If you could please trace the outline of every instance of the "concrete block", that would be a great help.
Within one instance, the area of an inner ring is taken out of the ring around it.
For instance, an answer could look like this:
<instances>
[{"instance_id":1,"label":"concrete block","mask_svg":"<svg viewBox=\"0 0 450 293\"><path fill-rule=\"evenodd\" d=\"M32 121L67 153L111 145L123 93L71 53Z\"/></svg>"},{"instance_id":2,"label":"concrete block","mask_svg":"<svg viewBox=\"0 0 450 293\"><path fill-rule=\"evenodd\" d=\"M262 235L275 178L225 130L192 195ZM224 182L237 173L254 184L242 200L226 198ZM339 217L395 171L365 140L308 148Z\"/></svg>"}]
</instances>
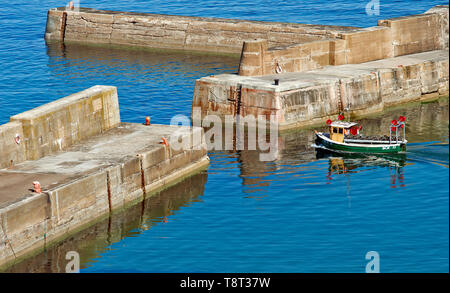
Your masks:
<instances>
[{"instance_id":1,"label":"concrete block","mask_svg":"<svg viewBox=\"0 0 450 293\"><path fill-rule=\"evenodd\" d=\"M142 178L141 165L141 161L140 157L136 156L135 158L127 159L121 166L121 172L122 188L124 196L124 201L127 202L134 200L143 194Z\"/></svg>"},{"instance_id":2,"label":"concrete block","mask_svg":"<svg viewBox=\"0 0 450 293\"><path fill-rule=\"evenodd\" d=\"M149 168L158 164L167 159L168 159L167 154L166 147L162 145L156 147L149 151L140 154L142 162L142 168L145 169Z\"/></svg>"},{"instance_id":3,"label":"concrete block","mask_svg":"<svg viewBox=\"0 0 450 293\"><path fill-rule=\"evenodd\" d=\"M55 226L64 225L68 222L81 223L93 219L109 210L107 183L107 177L106 172L101 171L73 181L66 185L49 190L49 194L51 203L52 211L51 209L52 218L56 220Z\"/></svg>"},{"instance_id":4,"label":"concrete block","mask_svg":"<svg viewBox=\"0 0 450 293\"><path fill-rule=\"evenodd\" d=\"M144 170L144 181L146 186L161 179L162 178L161 169L159 165L160 164L153 166L151 166L149 167Z\"/></svg>"},{"instance_id":5,"label":"concrete block","mask_svg":"<svg viewBox=\"0 0 450 293\"><path fill-rule=\"evenodd\" d=\"M141 167L140 158L136 156L137 157L133 158L126 160L127 161L122 164L122 181L126 181L128 179L127 178L131 177L136 174L140 174L141 170Z\"/></svg>"},{"instance_id":6,"label":"concrete block","mask_svg":"<svg viewBox=\"0 0 450 293\"><path fill-rule=\"evenodd\" d=\"M14 165L26 161L25 142L22 128L22 124L19 122L11 122L0 126L0 169L12 167Z\"/></svg>"},{"instance_id":7,"label":"concrete block","mask_svg":"<svg viewBox=\"0 0 450 293\"><path fill-rule=\"evenodd\" d=\"M438 22L438 44L439 44L438 48L442 50L444 49L448 49L449 47L449 9L448 5L438 5L424 13L427 14L433 13L437 14Z\"/></svg>"},{"instance_id":8,"label":"concrete block","mask_svg":"<svg viewBox=\"0 0 450 293\"><path fill-rule=\"evenodd\" d=\"M48 11L47 18L46 29L45 34L45 38L47 41L51 41L60 40L61 38L61 25L63 12L55 9L51 9Z\"/></svg>"},{"instance_id":9,"label":"concrete block","mask_svg":"<svg viewBox=\"0 0 450 293\"><path fill-rule=\"evenodd\" d=\"M3 228L6 229L6 233L11 237L16 234L19 234L30 227L43 223L46 219L50 217L50 204L48 194L43 194L36 195L23 199L21 202L13 204L0 210L0 217L2 221ZM43 230L42 232L40 236L43 236ZM49 224L49 230L51 227Z\"/></svg>"},{"instance_id":10,"label":"concrete block","mask_svg":"<svg viewBox=\"0 0 450 293\"><path fill-rule=\"evenodd\" d=\"M123 182L122 181L122 176L121 171L122 169L120 165L116 165L106 169L107 178L107 182L108 198L111 210L122 206L125 204L124 197L124 191L122 187Z\"/></svg>"},{"instance_id":11,"label":"concrete block","mask_svg":"<svg viewBox=\"0 0 450 293\"><path fill-rule=\"evenodd\" d=\"M378 90L377 79L377 75L364 75L357 78L345 80L344 84L345 90L345 94L343 98L343 104L347 106L350 102L352 111L371 109L372 108L379 108L380 110L384 107Z\"/></svg>"},{"instance_id":12,"label":"concrete block","mask_svg":"<svg viewBox=\"0 0 450 293\"><path fill-rule=\"evenodd\" d=\"M241 58L239 68L239 75L247 76L256 75L264 75L264 61L265 57L264 56L267 51L268 46L267 41L262 39L255 39L257 40L245 41L243 45Z\"/></svg>"},{"instance_id":13,"label":"concrete block","mask_svg":"<svg viewBox=\"0 0 450 293\"><path fill-rule=\"evenodd\" d=\"M118 106L117 88L108 86L95 86L88 89L50 103L29 111L11 117L12 122L16 121L22 123L26 154L28 160L35 160L45 156L65 149L75 143L92 136L103 132L120 124L120 114Z\"/></svg>"},{"instance_id":14,"label":"concrete block","mask_svg":"<svg viewBox=\"0 0 450 293\"><path fill-rule=\"evenodd\" d=\"M420 73L420 79L421 91L422 95L431 93L436 92L438 92L439 88L439 66L437 63L433 62L428 62L420 64L420 70L418 70L418 73Z\"/></svg>"},{"instance_id":15,"label":"concrete block","mask_svg":"<svg viewBox=\"0 0 450 293\"><path fill-rule=\"evenodd\" d=\"M372 27L360 31L342 34L342 38L346 43L346 60L347 64L356 64L376 60L393 57L392 44L392 35L390 29L383 27Z\"/></svg>"},{"instance_id":16,"label":"concrete block","mask_svg":"<svg viewBox=\"0 0 450 293\"><path fill-rule=\"evenodd\" d=\"M441 26L439 22L439 18L437 14L424 14L420 15L416 15L412 16L395 18L386 20L380 20L379 25L390 28L392 37L393 51L393 56L400 56L410 54L417 53L439 49L440 48Z\"/></svg>"},{"instance_id":17,"label":"concrete block","mask_svg":"<svg viewBox=\"0 0 450 293\"><path fill-rule=\"evenodd\" d=\"M248 88L242 88L241 93L241 106L252 106L259 107L267 109L278 109L279 107L274 98L274 91L269 91L259 90Z\"/></svg>"}]
</instances>

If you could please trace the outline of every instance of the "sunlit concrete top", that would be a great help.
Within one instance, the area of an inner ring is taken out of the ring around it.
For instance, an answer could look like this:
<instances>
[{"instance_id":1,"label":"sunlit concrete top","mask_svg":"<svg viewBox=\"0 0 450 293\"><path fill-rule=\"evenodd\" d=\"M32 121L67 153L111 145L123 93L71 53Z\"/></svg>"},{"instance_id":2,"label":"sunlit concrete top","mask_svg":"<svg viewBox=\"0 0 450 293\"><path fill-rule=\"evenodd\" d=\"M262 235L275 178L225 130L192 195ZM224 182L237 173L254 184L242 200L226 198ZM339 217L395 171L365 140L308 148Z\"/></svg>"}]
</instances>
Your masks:
<instances>
[{"instance_id":1,"label":"sunlit concrete top","mask_svg":"<svg viewBox=\"0 0 450 293\"><path fill-rule=\"evenodd\" d=\"M304 72L284 73L272 75L258 76L242 76L234 74L221 74L213 76L203 77L199 81L230 86L243 85L247 88L276 92L281 92L318 85L329 83L335 83L341 79L352 78L364 75L370 75L379 70L397 68L400 66L405 66L417 64L426 61L448 60L449 50L437 50L433 51L401 56L358 64L350 64L335 66L327 66L323 68ZM279 79L279 85L275 85L275 79Z\"/></svg>"},{"instance_id":2,"label":"sunlit concrete top","mask_svg":"<svg viewBox=\"0 0 450 293\"><path fill-rule=\"evenodd\" d=\"M98 170L122 163L144 152L148 152L160 148L165 148L160 143L162 137L168 138L176 132L181 135L190 135L191 131L201 131L201 128L195 128L165 125L154 125L148 126L131 123L122 123L121 125L104 133L74 145L65 151L50 155L34 161L27 161L8 169L0 170L0 207L30 195L33 181L39 181L45 190L50 189L55 186L59 186L85 176Z\"/></svg>"}]
</instances>

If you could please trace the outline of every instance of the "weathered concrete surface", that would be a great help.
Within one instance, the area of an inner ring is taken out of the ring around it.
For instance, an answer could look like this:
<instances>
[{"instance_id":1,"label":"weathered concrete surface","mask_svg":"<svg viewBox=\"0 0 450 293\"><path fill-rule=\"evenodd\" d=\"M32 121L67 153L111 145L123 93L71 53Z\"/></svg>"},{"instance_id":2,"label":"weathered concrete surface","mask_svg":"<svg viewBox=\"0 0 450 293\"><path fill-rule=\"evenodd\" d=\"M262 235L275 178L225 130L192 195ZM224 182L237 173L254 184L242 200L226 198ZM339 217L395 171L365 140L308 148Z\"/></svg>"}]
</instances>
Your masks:
<instances>
[{"instance_id":1,"label":"weathered concrete surface","mask_svg":"<svg viewBox=\"0 0 450 293\"><path fill-rule=\"evenodd\" d=\"M179 136L186 141L191 141L195 135L203 135L202 128L196 128L158 125L146 126L137 124L123 124L104 133L72 146L65 151L50 155L34 161L26 161L11 168L0 171L0 221L1 227L0 264L7 262L65 234L133 201L144 199L144 195L207 166L209 162L206 153L206 145L201 141L196 145L192 143L186 149L178 150L159 144L161 137ZM40 194L33 193L27 188L32 188L31 181L40 180L43 190Z\"/></svg>"},{"instance_id":2,"label":"weathered concrete surface","mask_svg":"<svg viewBox=\"0 0 450 293\"><path fill-rule=\"evenodd\" d=\"M220 116L229 115L264 115L268 119L271 114L278 114L278 122L281 129L316 123L334 116L349 108L350 115L361 115L382 110L384 107L420 99L425 95L443 95L448 93L448 83L449 79L448 66L448 50L434 51L403 56L358 64L352 64L336 66L328 66L320 69L297 73L288 73L255 77L250 77L228 74L202 78L196 81L193 103L193 107L200 107L202 115L215 114ZM279 86L274 85L274 79L279 79Z\"/></svg>"},{"instance_id":3,"label":"weathered concrete surface","mask_svg":"<svg viewBox=\"0 0 450 293\"><path fill-rule=\"evenodd\" d=\"M26 160L35 160L56 152L61 151L82 140L101 133L117 126L120 122L120 115L118 103L117 89L112 86L102 86L98 85L69 96L17 115L10 118L11 122L0 126L0 168L6 168L11 167Z\"/></svg>"},{"instance_id":4,"label":"weathered concrete surface","mask_svg":"<svg viewBox=\"0 0 450 293\"><path fill-rule=\"evenodd\" d=\"M447 5L437 5L426 12L427 14L430 13L437 13L438 15L438 23L440 27L440 32L438 35L438 40L437 40L441 49L449 48L449 6Z\"/></svg>"},{"instance_id":5,"label":"weathered concrete surface","mask_svg":"<svg viewBox=\"0 0 450 293\"><path fill-rule=\"evenodd\" d=\"M35 160L58 151L64 150L69 146L77 142L115 127L120 123L120 115L118 102L117 89L111 86L95 86L86 90L55 101L29 111L11 117L11 122L19 122L22 124L23 136L23 143L25 147L26 159L31 160Z\"/></svg>"},{"instance_id":6,"label":"weathered concrete surface","mask_svg":"<svg viewBox=\"0 0 450 293\"><path fill-rule=\"evenodd\" d=\"M155 125L147 126L139 124L121 123L118 103L117 88L109 86L96 86L34 109L11 117L11 122L0 127L0 266L32 251L111 212L115 209L144 198L147 193L166 186L207 166L209 162L202 128ZM32 181L40 181L43 193L34 193ZM159 144L163 136L167 139L168 145Z\"/></svg>"},{"instance_id":7,"label":"weathered concrete surface","mask_svg":"<svg viewBox=\"0 0 450 293\"><path fill-rule=\"evenodd\" d=\"M318 39L296 44L289 44L284 46L270 47L267 39L245 40L242 52L239 70L239 75L250 76L255 76L287 72L301 72L319 68L329 65L356 64L410 54L442 49L448 49L448 6L437 6L423 14L396 18L378 21L378 26L366 28L350 29L333 37Z\"/></svg>"},{"instance_id":8,"label":"weathered concrete surface","mask_svg":"<svg viewBox=\"0 0 450 293\"><path fill-rule=\"evenodd\" d=\"M380 20L378 24L389 28L392 40L393 52L393 56L398 56L421 52L447 48L444 43L443 45L442 38L446 37L443 35L442 26L448 23L448 6L446 7L436 7L431 11L427 11L427 13L405 17L401 17L385 20Z\"/></svg>"},{"instance_id":9,"label":"weathered concrete surface","mask_svg":"<svg viewBox=\"0 0 450 293\"><path fill-rule=\"evenodd\" d=\"M0 126L0 168L4 168L12 166L17 163L22 162L26 160L25 146L22 142L23 138L23 133L22 124L18 122L12 122ZM16 142L16 136L18 140Z\"/></svg>"},{"instance_id":10,"label":"weathered concrete surface","mask_svg":"<svg viewBox=\"0 0 450 293\"><path fill-rule=\"evenodd\" d=\"M121 44L137 46L219 52L241 54L243 41L259 38L268 40L270 46L282 46L307 42L329 38L356 28L349 27L256 21L248 21L244 20L181 16L111 11L98 10L87 8L80 8L80 11L67 11L63 8L49 9L45 36L46 40L60 40L63 33L64 41L75 42L113 44ZM67 14L65 27L62 23L64 12Z\"/></svg>"},{"instance_id":11,"label":"weathered concrete surface","mask_svg":"<svg viewBox=\"0 0 450 293\"><path fill-rule=\"evenodd\" d=\"M41 249L38 254L8 268L4 272L51 272L64 273L67 262L65 256L68 251L78 251L81 259L81 268L95 258L102 249L127 237L134 235L136 230L145 231L164 221L171 222L171 215L181 207L193 205L200 201L207 181L207 172L201 172L147 198L140 203L112 214L108 217L77 233L70 235L69 239L51 247L47 246L45 252ZM250 150L231 151L236 155L232 156L238 166L243 186L247 191L256 190L249 197L261 195L261 189L271 188L272 181L267 177L283 168L283 176L291 176L309 168L309 162L318 160L313 146L315 138L313 129L305 128L297 131L289 131L281 133L278 139L279 152L275 161L269 163L261 161L259 156L262 151ZM365 135L378 135L382 132L387 132L392 119L401 115L406 117L408 134L408 140L412 142L431 141L439 140L443 134L442 130L447 128L449 116L448 98L442 98L432 103L418 101L404 106L391 108L382 114L360 120ZM350 164L345 167L350 170L371 164L381 165L380 160L356 161L350 160ZM326 127L324 123L313 127L318 130ZM321 176L331 176L325 169ZM423 131L433 124L432 131ZM337 171L330 168L331 172Z\"/></svg>"},{"instance_id":12,"label":"weathered concrete surface","mask_svg":"<svg viewBox=\"0 0 450 293\"><path fill-rule=\"evenodd\" d=\"M278 73L295 72L300 72L320 68L323 66L333 64L336 62L347 63L339 60L345 60L345 56L340 56L344 51L344 40L332 39L318 40L305 43L292 45L281 48L268 49L268 44L267 40L259 39L254 40L245 41L243 46L238 74L245 76L257 76L274 74Z\"/></svg>"},{"instance_id":13,"label":"weathered concrete surface","mask_svg":"<svg viewBox=\"0 0 450 293\"><path fill-rule=\"evenodd\" d=\"M101 220L77 233L71 234L69 241L63 241L51 247L47 246L45 253L41 250L36 251L37 255L26 259L8 268L2 272L9 273L66 273L65 269L67 264L66 253L70 251L77 251L80 255L80 262L81 268L84 268L86 263L99 255L99 248L119 242L130 235L135 234L136 230L143 231L147 231L157 225L171 220L170 216L181 208L198 203L203 195L208 176L206 172L200 172L184 180L150 196L140 203L114 213L110 215L107 219Z\"/></svg>"},{"instance_id":14,"label":"weathered concrete surface","mask_svg":"<svg viewBox=\"0 0 450 293\"><path fill-rule=\"evenodd\" d=\"M229 19L193 17L97 10L88 8L80 8L78 12L61 8L49 9L45 38L50 41L93 43L203 51L241 54L240 75L253 76L285 72L301 72L329 65L354 64L404 55L448 48L448 6L437 6L422 14L396 18L379 21L377 26L367 28L252 21Z\"/></svg>"}]
</instances>

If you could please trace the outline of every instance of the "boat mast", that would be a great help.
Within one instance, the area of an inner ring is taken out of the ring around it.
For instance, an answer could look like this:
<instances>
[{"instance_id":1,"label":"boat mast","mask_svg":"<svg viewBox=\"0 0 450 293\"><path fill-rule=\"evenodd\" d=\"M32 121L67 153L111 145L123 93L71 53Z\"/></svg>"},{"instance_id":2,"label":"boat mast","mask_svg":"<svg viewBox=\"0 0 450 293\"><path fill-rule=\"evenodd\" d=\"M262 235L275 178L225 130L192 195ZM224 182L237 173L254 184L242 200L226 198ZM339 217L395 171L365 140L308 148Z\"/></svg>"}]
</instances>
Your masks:
<instances>
[{"instance_id":1,"label":"boat mast","mask_svg":"<svg viewBox=\"0 0 450 293\"><path fill-rule=\"evenodd\" d=\"M389 127L390 134L389 135L389 144L391 144L392 132L392 127Z\"/></svg>"},{"instance_id":2,"label":"boat mast","mask_svg":"<svg viewBox=\"0 0 450 293\"><path fill-rule=\"evenodd\" d=\"M406 123L405 122L401 122L403 123L403 141L407 140L406 139Z\"/></svg>"}]
</instances>

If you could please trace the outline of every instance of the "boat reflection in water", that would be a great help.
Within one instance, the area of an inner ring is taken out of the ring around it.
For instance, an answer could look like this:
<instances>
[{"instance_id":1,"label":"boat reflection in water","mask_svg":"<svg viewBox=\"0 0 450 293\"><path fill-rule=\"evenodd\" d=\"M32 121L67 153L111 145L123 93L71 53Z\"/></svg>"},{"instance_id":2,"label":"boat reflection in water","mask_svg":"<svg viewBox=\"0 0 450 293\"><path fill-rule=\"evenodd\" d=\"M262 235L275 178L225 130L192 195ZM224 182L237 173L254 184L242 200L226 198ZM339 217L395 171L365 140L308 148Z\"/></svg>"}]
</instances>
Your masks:
<instances>
[{"instance_id":1,"label":"boat reflection in water","mask_svg":"<svg viewBox=\"0 0 450 293\"><path fill-rule=\"evenodd\" d=\"M361 168L372 167L385 167L389 170L391 179L390 183L392 188L400 187L404 187L404 176L403 167L408 166L406 153L390 154L370 154L352 153L336 152L323 148L316 148L316 159L322 159L329 158L329 163L328 172L326 176L328 180L333 180L333 175L349 174L359 172Z\"/></svg>"}]
</instances>

